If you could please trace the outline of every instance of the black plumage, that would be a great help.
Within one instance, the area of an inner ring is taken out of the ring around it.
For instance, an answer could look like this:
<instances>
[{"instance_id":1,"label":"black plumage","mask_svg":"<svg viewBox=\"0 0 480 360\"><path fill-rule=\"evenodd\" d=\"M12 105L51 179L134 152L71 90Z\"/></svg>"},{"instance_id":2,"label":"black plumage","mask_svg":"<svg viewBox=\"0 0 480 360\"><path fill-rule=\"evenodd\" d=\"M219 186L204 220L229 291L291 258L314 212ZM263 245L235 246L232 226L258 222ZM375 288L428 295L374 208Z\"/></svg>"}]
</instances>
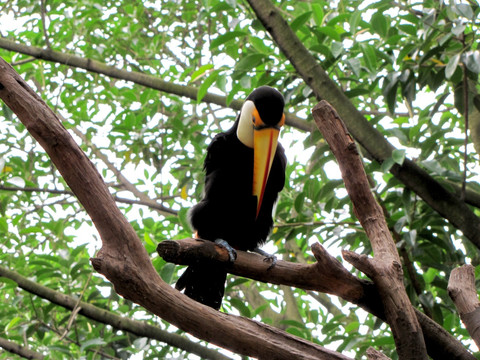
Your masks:
<instances>
[{"instance_id":1,"label":"black plumage","mask_svg":"<svg viewBox=\"0 0 480 360\"><path fill-rule=\"evenodd\" d=\"M239 114L232 128L216 136L208 147L204 165L205 175L204 198L190 210L190 221L199 238L213 241L220 239L227 241L234 249L252 251L264 243L273 226L272 211L278 195L284 186L285 178L286 159L283 147L278 143L263 195L261 206L257 216L257 197L252 194L254 149L243 144L237 135L241 114ZM178 281L176 287L181 290L185 288L185 294L198 301L217 309L220 307L225 285L226 272L221 265L210 262L203 261L190 265ZM246 100L251 100L261 118L263 127L276 127L282 121L284 102L282 95L276 90L266 86L257 89L248 96Z\"/></svg>"}]
</instances>

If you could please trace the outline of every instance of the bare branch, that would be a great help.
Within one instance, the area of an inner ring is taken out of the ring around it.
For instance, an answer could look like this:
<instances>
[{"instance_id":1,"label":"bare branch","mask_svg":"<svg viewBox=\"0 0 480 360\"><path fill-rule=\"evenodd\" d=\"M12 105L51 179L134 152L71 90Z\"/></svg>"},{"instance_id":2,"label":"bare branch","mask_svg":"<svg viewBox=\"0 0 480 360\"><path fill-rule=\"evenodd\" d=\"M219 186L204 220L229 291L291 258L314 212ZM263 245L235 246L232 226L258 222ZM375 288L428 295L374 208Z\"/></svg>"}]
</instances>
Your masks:
<instances>
[{"instance_id":1,"label":"bare branch","mask_svg":"<svg viewBox=\"0 0 480 360\"><path fill-rule=\"evenodd\" d=\"M380 296L375 286L372 282L360 279L352 275L336 258L332 256L318 243L312 244L312 251L318 263L312 264L306 264L294 263L278 260L276 266L267 271L269 264L264 262L262 256L237 250L237 260L230 264L228 255L223 247L218 246L210 241L195 239L183 239L175 241L165 241L159 244L157 248L158 253L166 260L177 264L188 265L202 258L220 262L227 266L227 270L232 274L274 284L291 286L309 291L316 291L323 292L338 296L361 307L365 310L385 321L385 315ZM475 359L458 340L454 338L441 326L419 311L415 310L418 321L421 325L430 356L434 359L442 360L446 358L460 360L471 360Z\"/></svg>"},{"instance_id":2,"label":"bare branch","mask_svg":"<svg viewBox=\"0 0 480 360\"><path fill-rule=\"evenodd\" d=\"M480 303L475 284L475 276L474 267L471 265L465 265L458 268L453 269L450 276L447 289L449 294L456 306L462 321L473 339L478 346L480 346Z\"/></svg>"},{"instance_id":3,"label":"bare branch","mask_svg":"<svg viewBox=\"0 0 480 360\"><path fill-rule=\"evenodd\" d=\"M427 359L427 354L422 332L403 284L403 272L400 259L380 206L376 201L372 193L354 141L349 134L344 124L334 109L326 101L322 101L313 108L314 120L327 141L338 162L347 191L353 204L355 213L370 240L375 256L371 259L364 255L358 255L351 252L344 252L345 259L374 280L384 304L386 318L392 330L398 354L400 359Z\"/></svg>"},{"instance_id":4,"label":"bare branch","mask_svg":"<svg viewBox=\"0 0 480 360\"><path fill-rule=\"evenodd\" d=\"M177 211L167 208L157 202L150 199L146 200L137 200L122 198L117 196L113 196L114 200L119 203L122 203L134 205L142 205L157 210L161 213L171 215L177 215ZM73 192L68 190L48 189L39 188L33 187L18 187L6 186L0 185L0 190L16 192L18 191L23 192L39 192L55 194L74 196Z\"/></svg>"}]
</instances>

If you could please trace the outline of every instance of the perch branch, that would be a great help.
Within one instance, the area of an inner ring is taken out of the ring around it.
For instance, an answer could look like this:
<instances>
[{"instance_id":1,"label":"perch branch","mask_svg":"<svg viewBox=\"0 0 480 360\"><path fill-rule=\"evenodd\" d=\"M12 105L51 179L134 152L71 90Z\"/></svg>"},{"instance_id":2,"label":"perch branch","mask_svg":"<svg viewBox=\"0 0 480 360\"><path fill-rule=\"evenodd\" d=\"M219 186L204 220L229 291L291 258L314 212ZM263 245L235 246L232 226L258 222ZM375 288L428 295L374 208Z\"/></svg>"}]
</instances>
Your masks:
<instances>
[{"instance_id":1,"label":"perch branch","mask_svg":"<svg viewBox=\"0 0 480 360\"><path fill-rule=\"evenodd\" d=\"M152 264L148 254L134 230L116 205L99 173L70 135L53 112L13 69L10 65L0 58L0 97L18 117L30 133L46 151L66 182L82 204L94 223L102 239L102 247L95 258L91 259L93 267L111 281L117 293L143 307L181 329L199 338L237 353L262 359L348 359L342 355L275 328L246 318L224 314L194 301L171 287L160 278Z\"/></svg>"},{"instance_id":2,"label":"perch branch","mask_svg":"<svg viewBox=\"0 0 480 360\"><path fill-rule=\"evenodd\" d=\"M266 272L269 264L264 262L262 256L237 250L237 260L233 263L229 263L228 255L224 248L211 242L197 239L183 239L175 241L166 240L158 245L157 252L167 261L182 265L188 265L202 258L214 261L223 262L229 272L236 275L274 284L291 286L309 291L323 292L338 296L359 306L385 321L385 315L379 293L372 282L360 279L352 275L336 258L332 256L318 243L312 244L312 251L317 261L313 264L304 264L294 263L278 260L276 266ZM453 360L475 360L474 356L468 352L462 344L438 324L417 309L415 312L418 320L422 327L429 354L433 359L442 360L446 358Z\"/></svg>"},{"instance_id":3,"label":"perch branch","mask_svg":"<svg viewBox=\"0 0 480 360\"><path fill-rule=\"evenodd\" d=\"M316 105L313 110L313 117L319 129L324 136L338 162L347 191L353 204L354 211L371 242L374 254L373 258L351 252L343 252L344 258L370 277L376 285L384 305L386 318L392 330L398 354L400 359L427 359L426 348L421 328L415 315L414 309L406 293L403 283L403 272L400 259L380 206L376 201L370 189L368 181L354 141L337 113L329 103L323 100Z\"/></svg>"},{"instance_id":4,"label":"perch branch","mask_svg":"<svg viewBox=\"0 0 480 360\"><path fill-rule=\"evenodd\" d=\"M475 280L474 267L471 265L466 265L453 269L451 273L447 288L449 295L453 301L467 330L479 348L480 346L480 305L475 284Z\"/></svg>"}]
</instances>

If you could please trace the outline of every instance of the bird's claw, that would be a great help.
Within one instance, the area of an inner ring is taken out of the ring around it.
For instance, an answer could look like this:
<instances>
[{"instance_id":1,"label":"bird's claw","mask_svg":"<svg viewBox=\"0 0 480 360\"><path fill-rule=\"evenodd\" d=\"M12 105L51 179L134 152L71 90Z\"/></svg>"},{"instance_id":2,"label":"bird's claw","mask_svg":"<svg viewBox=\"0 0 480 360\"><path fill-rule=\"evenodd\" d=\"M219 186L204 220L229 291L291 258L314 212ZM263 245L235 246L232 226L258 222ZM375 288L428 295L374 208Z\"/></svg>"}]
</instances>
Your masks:
<instances>
[{"instance_id":1,"label":"bird's claw","mask_svg":"<svg viewBox=\"0 0 480 360\"><path fill-rule=\"evenodd\" d=\"M273 268L277 263L277 258L275 255L271 254L268 253L258 247L254 249L254 253L255 252L263 256L264 256L263 262L271 262L270 266L268 267L267 271Z\"/></svg>"},{"instance_id":2,"label":"bird's claw","mask_svg":"<svg viewBox=\"0 0 480 360\"><path fill-rule=\"evenodd\" d=\"M234 262L236 260L237 256L236 250L226 241L222 239L219 239L215 240L215 243L225 248L227 251L229 255L229 258L230 262Z\"/></svg>"}]
</instances>

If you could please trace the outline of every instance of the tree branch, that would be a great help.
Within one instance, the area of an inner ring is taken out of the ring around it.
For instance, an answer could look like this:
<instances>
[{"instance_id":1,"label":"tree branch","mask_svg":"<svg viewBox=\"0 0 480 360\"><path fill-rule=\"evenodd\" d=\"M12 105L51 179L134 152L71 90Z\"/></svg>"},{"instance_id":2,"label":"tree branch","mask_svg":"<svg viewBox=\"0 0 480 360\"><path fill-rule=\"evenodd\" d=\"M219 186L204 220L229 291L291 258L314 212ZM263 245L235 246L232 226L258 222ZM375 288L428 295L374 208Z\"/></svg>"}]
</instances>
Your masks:
<instances>
[{"instance_id":1,"label":"tree branch","mask_svg":"<svg viewBox=\"0 0 480 360\"><path fill-rule=\"evenodd\" d=\"M394 242L380 206L376 201L372 193L354 141L348 133L344 124L334 109L327 102L323 100L313 108L313 115L315 122L327 141L338 162L347 191L353 204L354 212L362 225L371 243L374 255L371 259L364 255L360 256L352 252L343 252L344 258L372 279L376 285L383 302L387 321L391 327L397 350L400 359L427 359L427 354L422 332L403 284L403 273L399 256Z\"/></svg>"},{"instance_id":2,"label":"tree branch","mask_svg":"<svg viewBox=\"0 0 480 360\"><path fill-rule=\"evenodd\" d=\"M87 211L102 238L102 248L91 262L94 268L112 282L117 293L138 304L172 324L197 337L244 355L266 359L272 358L289 360L293 358L312 359L349 359L344 356L270 326L246 318L224 314L191 299L171 287L160 278L138 236L115 204L111 195L97 170L78 146L53 112L16 72L4 60L0 58L0 97L22 122L30 133L45 150L65 180Z\"/></svg>"},{"instance_id":3,"label":"tree branch","mask_svg":"<svg viewBox=\"0 0 480 360\"><path fill-rule=\"evenodd\" d=\"M325 99L338 110L349 131L353 136L371 155L374 159L381 163L391 157L394 148L379 131L374 128L356 108L350 100L333 81L296 35L270 0L248 0L250 5L265 28L269 32L280 49L295 68L299 74L310 87L318 100ZM406 159L402 165L395 164L391 169L392 174L416 193L437 212L448 220L480 249L480 220L466 204L454 194L448 191L431 176L412 161Z\"/></svg>"},{"instance_id":4,"label":"tree branch","mask_svg":"<svg viewBox=\"0 0 480 360\"><path fill-rule=\"evenodd\" d=\"M137 72L120 69L112 66L107 65L98 61L82 57L33 46L29 46L11 41L4 38L0 38L0 48L32 56L39 59L58 63L73 67L81 68L96 73L114 78L128 81L167 93L189 98L196 101L198 90L196 87L177 84L167 82L157 77ZM202 98L202 102L214 104L224 107L228 107L235 110L240 110L242 106L243 102L238 100L234 100L227 104L227 97L208 93ZM305 131L312 131L313 125L293 114L286 114L286 124Z\"/></svg>"},{"instance_id":5,"label":"tree branch","mask_svg":"<svg viewBox=\"0 0 480 360\"><path fill-rule=\"evenodd\" d=\"M72 131L83 140L83 142L91 147L96 157L103 161L110 171L112 171L123 186L134 195L139 198L141 203L155 209L160 213L166 216L169 215L177 215L177 211L168 208L160 204L156 201L151 199L144 193L140 191L120 172L108 158L107 156L100 151L97 147L90 143L85 135L77 129L73 127Z\"/></svg>"},{"instance_id":6,"label":"tree branch","mask_svg":"<svg viewBox=\"0 0 480 360\"><path fill-rule=\"evenodd\" d=\"M16 354L24 358L29 359L44 359L44 356L41 354L31 350L27 348L6 339L0 337L0 347L11 353Z\"/></svg>"},{"instance_id":7,"label":"tree branch","mask_svg":"<svg viewBox=\"0 0 480 360\"><path fill-rule=\"evenodd\" d=\"M110 325L114 328L140 336L160 341L175 347L197 355L202 358L216 360L228 360L229 358L211 349L209 349L182 336L168 332L142 321L135 320L117 315L111 312L88 303L84 302L34 282L23 276L13 271L0 267L0 276L10 279L16 282L19 287L28 292L38 296L60 306L73 311L78 304L79 314L98 322Z\"/></svg>"},{"instance_id":8,"label":"tree branch","mask_svg":"<svg viewBox=\"0 0 480 360\"><path fill-rule=\"evenodd\" d=\"M278 260L276 266L267 271L269 264L264 262L262 256L237 250L237 258L234 263L230 263L228 254L224 248L209 241L197 239L184 239L175 241L166 240L158 244L157 251L165 260L181 265L188 265L203 258L212 261L222 262L230 273L255 280L274 284L291 286L309 291L323 292L338 296L345 300L355 304L385 321L386 318L380 296L374 284L370 281L360 279L352 275L336 258L332 256L318 243L313 244L311 249L317 261L315 264L301 264ZM422 328L429 354L433 359L442 360L446 358L460 360L475 360L474 356L468 352L462 344L438 324L421 312L416 310L416 316Z\"/></svg>"},{"instance_id":9,"label":"tree branch","mask_svg":"<svg viewBox=\"0 0 480 360\"><path fill-rule=\"evenodd\" d=\"M368 360L391 360L390 358L378 351L371 347L369 348L368 348L366 352Z\"/></svg>"},{"instance_id":10,"label":"tree branch","mask_svg":"<svg viewBox=\"0 0 480 360\"><path fill-rule=\"evenodd\" d=\"M123 198L117 196L113 196L114 200L119 203L129 204L134 205L142 205L157 210L162 214L177 215L177 211L169 209L158 203L152 200L147 201L141 200L135 200ZM61 195L65 195L74 196L73 192L69 190L47 189L42 188L30 187L24 187L6 186L0 185L0 190L6 191L17 192L17 191L24 192L38 192L54 194Z\"/></svg>"},{"instance_id":11,"label":"tree branch","mask_svg":"<svg viewBox=\"0 0 480 360\"><path fill-rule=\"evenodd\" d=\"M466 265L453 269L450 276L447 289L450 296L454 303L467 330L477 345L480 346L480 303L475 284L475 278L474 267L471 265Z\"/></svg>"}]
</instances>

